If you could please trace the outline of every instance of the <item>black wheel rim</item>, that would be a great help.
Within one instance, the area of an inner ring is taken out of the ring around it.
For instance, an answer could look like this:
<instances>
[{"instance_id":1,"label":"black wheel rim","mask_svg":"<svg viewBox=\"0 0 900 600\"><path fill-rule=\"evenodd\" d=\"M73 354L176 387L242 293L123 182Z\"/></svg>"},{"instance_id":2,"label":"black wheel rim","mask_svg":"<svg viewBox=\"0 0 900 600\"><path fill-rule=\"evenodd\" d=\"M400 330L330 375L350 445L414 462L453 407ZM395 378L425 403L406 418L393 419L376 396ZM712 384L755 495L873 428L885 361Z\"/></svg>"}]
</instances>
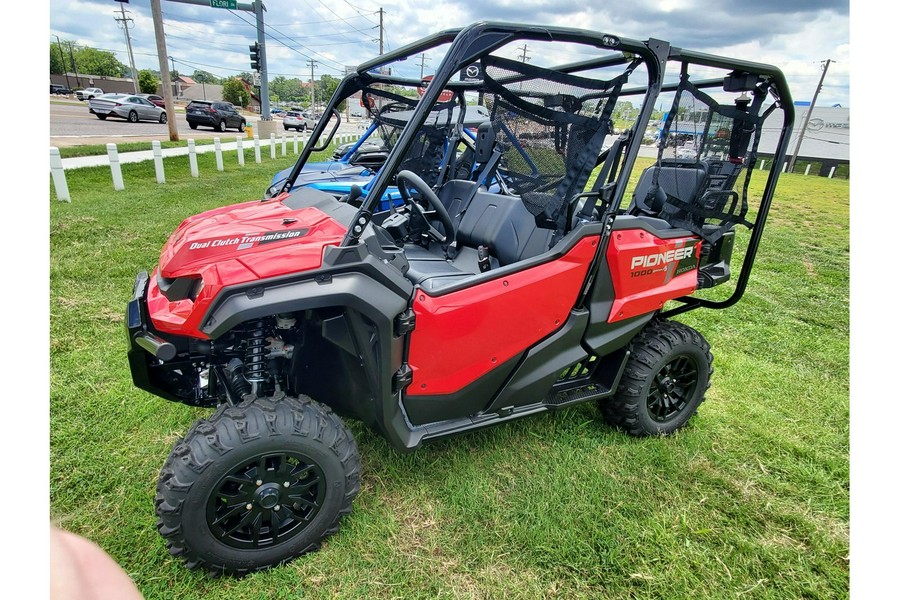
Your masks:
<instances>
[{"instance_id":1,"label":"black wheel rim","mask_svg":"<svg viewBox=\"0 0 900 600\"><path fill-rule=\"evenodd\" d=\"M207 521L213 535L227 546L243 549L262 549L283 543L302 532L321 510L327 487L323 471L314 461L299 453L267 453L244 462L219 480L207 503Z\"/></svg>"},{"instance_id":2,"label":"black wheel rim","mask_svg":"<svg viewBox=\"0 0 900 600\"><path fill-rule=\"evenodd\" d=\"M658 423L670 422L678 417L692 401L698 382L698 369L695 361L691 357L682 355L671 360L657 373L652 382L648 394L648 411L651 418Z\"/></svg>"}]
</instances>

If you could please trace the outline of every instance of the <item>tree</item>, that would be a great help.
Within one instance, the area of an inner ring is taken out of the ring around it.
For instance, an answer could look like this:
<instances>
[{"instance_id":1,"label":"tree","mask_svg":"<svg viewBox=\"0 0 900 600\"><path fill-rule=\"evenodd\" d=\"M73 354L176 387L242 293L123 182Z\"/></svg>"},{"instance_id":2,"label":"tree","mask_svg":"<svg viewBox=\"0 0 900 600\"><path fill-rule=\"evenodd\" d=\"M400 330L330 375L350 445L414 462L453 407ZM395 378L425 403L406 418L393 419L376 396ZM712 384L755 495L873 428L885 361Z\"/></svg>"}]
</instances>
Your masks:
<instances>
[{"instance_id":1,"label":"tree","mask_svg":"<svg viewBox=\"0 0 900 600\"><path fill-rule=\"evenodd\" d=\"M149 70L144 69L144 70L139 71L139 75L138 79L139 87L142 93L152 94L156 94L159 85L159 81L153 73Z\"/></svg>"},{"instance_id":2,"label":"tree","mask_svg":"<svg viewBox=\"0 0 900 600\"><path fill-rule=\"evenodd\" d=\"M50 43L50 73L58 74L77 71L82 74L112 77L121 77L130 71L128 67L119 61L114 53L89 47L76 48L72 42L62 41L62 50L59 43ZM75 61L75 65L72 64L72 57Z\"/></svg>"},{"instance_id":3,"label":"tree","mask_svg":"<svg viewBox=\"0 0 900 600\"><path fill-rule=\"evenodd\" d=\"M293 103L300 103L308 100L308 92L304 90L302 82L297 78L287 79L283 76L277 76L269 82L270 97L275 94L281 101Z\"/></svg>"},{"instance_id":4,"label":"tree","mask_svg":"<svg viewBox=\"0 0 900 600\"><path fill-rule=\"evenodd\" d=\"M224 82L223 89L223 96L224 100L231 103L236 106L245 107L249 105L250 101L250 96L240 79L232 77Z\"/></svg>"},{"instance_id":5,"label":"tree","mask_svg":"<svg viewBox=\"0 0 900 600\"><path fill-rule=\"evenodd\" d=\"M316 99L322 102L327 102L334 93L340 83L340 79L327 74L321 76L319 81L315 83L316 89ZM346 100L337 107L339 111L344 111Z\"/></svg>"},{"instance_id":6,"label":"tree","mask_svg":"<svg viewBox=\"0 0 900 600\"><path fill-rule=\"evenodd\" d=\"M61 49L59 43L54 42L50 44L50 73L55 74L61 74L67 72L73 72L70 59L68 55L68 46L64 44Z\"/></svg>"},{"instance_id":7,"label":"tree","mask_svg":"<svg viewBox=\"0 0 900 600\"><path fill-rule=\"evenodd\" d=\"M194 81L198 83L213 84L220 84L221 80L220 78L208 72L201 70L195 70L191 77Z\"/></svg>"},{"instance_id":8,"label":"tree","mask_svg":"<svg viewBox=\"0 0 900 600\"><path fill-rule=\"evenodd\" d=\"M75 50L75 59L79 72L92 75L114 77L123 77L129 69L117 59L114 53L93 48L87 47Z\"/></svg>"}]
</instances>

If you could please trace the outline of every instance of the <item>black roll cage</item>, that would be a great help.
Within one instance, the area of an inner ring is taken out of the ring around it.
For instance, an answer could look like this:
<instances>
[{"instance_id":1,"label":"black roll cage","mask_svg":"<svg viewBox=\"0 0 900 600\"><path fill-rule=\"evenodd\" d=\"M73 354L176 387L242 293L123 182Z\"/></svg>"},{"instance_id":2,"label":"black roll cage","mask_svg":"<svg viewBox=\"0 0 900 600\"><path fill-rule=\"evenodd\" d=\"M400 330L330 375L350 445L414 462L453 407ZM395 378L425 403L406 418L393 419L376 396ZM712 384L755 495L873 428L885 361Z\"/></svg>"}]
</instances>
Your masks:
<instances>
[{"instance_id":1,"label":"black roll cage","mask_svg":"<svg viewBox=\"0 0 900 600\"><path fill-rule=\"evenodd\" d=\"M339 84L324 113L329 116L343 100L375 83L420 86L420 80L390 76L380 72L381 67L410 58L441 45L451 43L447 53L378 175L341 244L343 248L357 244L390 180L413 141L417 130L422 126L444 89L457 92L476 88L477 84L452 80L459 71L500 47L516 41L538 41L579 43L622 54L561 65L553 68L563 73L572 73L633 62L635 56L642 58L647 71L648 85L622 89L619 97L640 96L644 98L641 111L634 125L632 138L640 139L647 128L659 93L678 90L679 82L665 83L666 65L670 62L758 75L767 82L768 89L783 114L783 122L765 188L734 290L729 298L719 301L693 297L677 298L682 304L664 312L662 316L672 316L700 307L725 308L735 304L745 291L780 172L775 166L783 164L795 116L792 98L784 75L780 69L771 65L729 58L670 46L668 42L654 39L637 40L604 33L568 28L492 22L478 22L467 27L444 30L362 64ZM619 176L610 196L606 213L608 219L598 255L603 257L615 216L619 211L628 181L628 176ZM328 119L321 118L282 188L282 193L289 190L328 124ZM628 143L619 166L619 173L628 174L632 171L641 144ZM691 82L697 88L722 88L725 77Z\"/></svg>"}]
</instances>

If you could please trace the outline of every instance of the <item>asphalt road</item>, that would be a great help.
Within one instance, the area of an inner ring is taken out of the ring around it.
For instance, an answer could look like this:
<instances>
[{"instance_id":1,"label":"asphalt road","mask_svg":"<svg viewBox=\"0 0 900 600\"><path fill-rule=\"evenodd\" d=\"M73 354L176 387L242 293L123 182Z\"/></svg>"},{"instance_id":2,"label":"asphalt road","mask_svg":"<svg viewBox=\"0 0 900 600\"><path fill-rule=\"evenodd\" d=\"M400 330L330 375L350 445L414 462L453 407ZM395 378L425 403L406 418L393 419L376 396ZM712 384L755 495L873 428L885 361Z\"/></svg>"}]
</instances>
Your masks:
<instances>
[{"instance_id":1,"label":"asphalt road","mask_svg":"<svg viewBox=\"0 0 900 600\"><path fill-rule=\"evenodd\" d=\"M90 144L120 143L134 141L169 140L168 125L159 123L148 122L130 123L124 120L111 117L103 121L88 112L87 102L55 100L49 104L49 124L50 146L63 147ZM223 133L202 127L195 130L189 129L183 109L177 109L174 119L180 139L211 139L218 136L224 141L233 141L239 132L235 129L229 129ZM339 134L358 132L361 123L354 120L349 123L342 122ZM285 132L278 121L275 135L280 136L283 132L292 137L294 132ZM259 116L246 116L248 125L256 125Z\"/></svg>"}]
</instances>

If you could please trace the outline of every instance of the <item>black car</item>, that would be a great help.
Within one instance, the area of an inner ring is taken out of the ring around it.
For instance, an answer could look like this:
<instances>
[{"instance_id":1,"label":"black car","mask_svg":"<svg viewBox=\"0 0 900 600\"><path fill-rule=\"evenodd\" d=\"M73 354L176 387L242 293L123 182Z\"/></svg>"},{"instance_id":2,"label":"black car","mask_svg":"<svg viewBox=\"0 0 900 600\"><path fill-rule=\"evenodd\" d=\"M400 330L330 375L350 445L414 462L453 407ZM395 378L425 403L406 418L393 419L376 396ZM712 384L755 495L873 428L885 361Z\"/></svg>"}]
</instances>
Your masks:
<instances>
[{"instance_id":1,"label":"black car","mask_svg":"<svg viewBox=\"0 0 900 600\"><path fill-rule=\"evenodd\" d=\"M63 95L68 95L74 93L71 89L62 85L50 84L50 94Z\"/></svg>"},{"instance_id":2,"label":"black car","mask_svg":"<svg viewBox=\"0 0 900 600\"><path fill-rule=\"evenodd\" d=\"M207 126L222 132L229 128L235 128L239 131L243 132L247 121L234 107L231 103L223 102L203 101L193 100L186 108L186 118L191 129L196 129L199 125Z\"/></svg>"}]
</instances>

